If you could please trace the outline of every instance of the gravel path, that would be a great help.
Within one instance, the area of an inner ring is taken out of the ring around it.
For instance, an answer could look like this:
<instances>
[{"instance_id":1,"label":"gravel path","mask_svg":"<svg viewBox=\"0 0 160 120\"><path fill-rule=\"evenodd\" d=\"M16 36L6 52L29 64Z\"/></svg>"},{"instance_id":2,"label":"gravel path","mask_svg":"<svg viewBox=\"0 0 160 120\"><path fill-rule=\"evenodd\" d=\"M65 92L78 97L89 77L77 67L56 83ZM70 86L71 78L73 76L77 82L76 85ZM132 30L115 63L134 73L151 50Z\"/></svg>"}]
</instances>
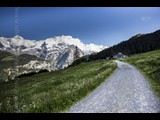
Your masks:
<instances>
[{"instance_id":1,"label":"gravel path","mask_svg":"<svg viewBox=\"0 0 160 120\"><path fill-rule=\"evenodd\" d=\"M160 103L159 99L155 96L150 87L148 83L140 72L134 67L126 63L115 60L118 65L118 67L112 76L108 78L105 82L85 98L70 108L69 113L155 113L160 112Z\"/></svg>"}]
</instances>

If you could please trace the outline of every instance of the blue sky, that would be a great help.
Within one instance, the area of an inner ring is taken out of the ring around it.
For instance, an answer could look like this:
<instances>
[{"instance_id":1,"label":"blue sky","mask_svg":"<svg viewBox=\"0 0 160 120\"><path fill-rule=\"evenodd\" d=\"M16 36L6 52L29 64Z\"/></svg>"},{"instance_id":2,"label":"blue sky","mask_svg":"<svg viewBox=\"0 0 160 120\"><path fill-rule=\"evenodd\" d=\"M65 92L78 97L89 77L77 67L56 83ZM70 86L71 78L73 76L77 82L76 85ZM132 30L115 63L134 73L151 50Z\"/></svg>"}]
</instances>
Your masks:
<instances>
[{"instance_id":1,"label":"blue sky","mask_svg":"<svg viewBox=\"0 0 160 120\"><path fill-rule=\"evenodd\" d=\"M18 19L18 23L19 35L27 39L40 40L45 39L51 37L62 35L69 35L75 38L79 38L83 42L86 44L91 43L103 45L111 46L120 42L128 39L132 36L139 33L146 33L153 32L160 29L160 8L154 7L20 7L18 11L18 16L19 17L15 18L15 7L0 7L0 36L9 37L13 37L15 34L15 19L19 18Z\"/></svg>"}]
</instances>

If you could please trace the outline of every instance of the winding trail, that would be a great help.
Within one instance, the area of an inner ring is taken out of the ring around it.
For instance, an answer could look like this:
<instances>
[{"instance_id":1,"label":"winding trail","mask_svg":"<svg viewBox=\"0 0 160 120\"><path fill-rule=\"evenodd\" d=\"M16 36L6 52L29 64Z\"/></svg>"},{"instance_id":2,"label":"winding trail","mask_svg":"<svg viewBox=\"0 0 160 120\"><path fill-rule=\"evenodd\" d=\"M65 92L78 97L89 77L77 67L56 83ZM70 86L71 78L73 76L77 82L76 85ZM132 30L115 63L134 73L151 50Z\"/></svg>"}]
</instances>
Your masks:
<instances>
[{"instance_id":1,"label":"winding trail","mask_svg":"<svg viewBox=\"0 0 160 120\"><path fill-rule=\"evenodd\" d=\"M156 97L152 91L150 86L143 76L136 68L129 64L115 60L118 66L113 75L111 76L103 83L96 89L85 98L70 108L69 113L155 113L160 112L160 103L159 98Z\"/></svg>"}]
</instances>

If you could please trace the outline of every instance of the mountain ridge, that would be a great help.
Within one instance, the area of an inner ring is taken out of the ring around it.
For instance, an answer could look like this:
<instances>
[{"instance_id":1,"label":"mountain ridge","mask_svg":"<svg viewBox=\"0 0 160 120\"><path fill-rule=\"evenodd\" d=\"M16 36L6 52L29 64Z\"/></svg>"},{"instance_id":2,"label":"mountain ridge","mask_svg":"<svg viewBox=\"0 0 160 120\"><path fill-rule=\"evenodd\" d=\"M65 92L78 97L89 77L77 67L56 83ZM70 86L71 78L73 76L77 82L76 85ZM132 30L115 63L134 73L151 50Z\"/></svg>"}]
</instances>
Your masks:
<instances>
[{"instance_id":1,"label":"mountain ridge","mask_svg":"<svg viewBox=\"0 0 160 120\"><path fill-rule=\"evenodd\" d=\"M52 65L54 62L54 67L57 69L62 69L66 67L72 63L75 59L74 55L77 54L79 55L76 59L81 57L85 55L100 51L106 48L107 48L107 46L97 45L90 43L92 44L84 44L81 40L77 38L73 38L72 36L67 36L61 35L63 36L57 36L52 38L48 38L44 40L40 40L36 41L37 40L31 40L25 39L22 37L18 35L15 36L11 38L0 37L0 50L3 50L9 52L13 54L27 54L34 55L41 58L45 60L48 60L52 62Z\"/></svg>"},{"instance_id":2,"label":"mountain ridge","mask_svg":"<svg viewBox=\"0 0 160 120\"><path fill-rule=\"evenodd\" d=\"M132 54L142 53L154 50L160 49L160 30L156 30L156 31L150 33L144 34L138 34L133 36L127 40L125 41L123 41L113 46L108 48L101 51L95 55L91 55L90 58L90 60L102 59L106 59L106 57L111 57L115 54L118 54L116 53L121 52L128 55L134 55Z\"/></svg>"},{"instance_id":3,"label":"mountain ridge","mask_svg":"<svg viewBox=\"0 0 160 120\"><path fill-rule=\"evenodd\" d=\"M121 52L129 56L134 54L141 53L142 53L155 50L160 49L160 30L156 30L156 31L150 33L144 34L137 34L131 37L127 40L121 42L112 46L101 51L95 54L92 54L86 57L83 57L73 62L72 65L76 65L81 63L82 62L88 61L92 61L100 59L112 59L113 55L117 54L117 53Z\"/></svg>"}]
</instances>

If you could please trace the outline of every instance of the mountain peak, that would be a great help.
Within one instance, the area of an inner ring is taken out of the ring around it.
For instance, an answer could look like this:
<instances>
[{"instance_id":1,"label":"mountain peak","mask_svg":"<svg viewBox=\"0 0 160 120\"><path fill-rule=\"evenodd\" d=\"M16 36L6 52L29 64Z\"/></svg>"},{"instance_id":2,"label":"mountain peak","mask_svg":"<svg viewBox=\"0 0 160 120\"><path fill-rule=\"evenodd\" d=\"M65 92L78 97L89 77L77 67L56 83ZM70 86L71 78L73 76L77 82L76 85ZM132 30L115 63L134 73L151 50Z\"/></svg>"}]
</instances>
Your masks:
<instances>
[{"instance_id":1,"label":"mountain peak","mask_svg":"<svg viewBox=\"0 0 160 120\"><path fill-rule=\"evenodd\" d=\"M24 39L24 38L18 35L16 35L12 38L19 39Z\"/></svg>"},{"instance_id":2,"label":"mountain peak","mask_svg":"<svg viewBox=\"0 0 160 120\"><path fill-rule=\"evenodd\" d=\"M20 45L21 47L21 54L27 54L34 55L43 59L51 62L51 64L53 64L56 69L62 69L66 67L72 63L76 59L88 54L90 54L94 52L98 52L104 49L104 46L100 45L92 44L84 44L81 40L77 38L73 38L72 36L67 36L61 35L63 36L57 36L53 38L50 38L43 40L36 41L32 40L24 39L24 38L18 35L17 35L13 37L8 39L8 38L5 39L1 38L0 41L2 44L0 48L0 49L9 51L9 52L17 54L17 47L18 49Z\"/></svg>"}]
</instances>

